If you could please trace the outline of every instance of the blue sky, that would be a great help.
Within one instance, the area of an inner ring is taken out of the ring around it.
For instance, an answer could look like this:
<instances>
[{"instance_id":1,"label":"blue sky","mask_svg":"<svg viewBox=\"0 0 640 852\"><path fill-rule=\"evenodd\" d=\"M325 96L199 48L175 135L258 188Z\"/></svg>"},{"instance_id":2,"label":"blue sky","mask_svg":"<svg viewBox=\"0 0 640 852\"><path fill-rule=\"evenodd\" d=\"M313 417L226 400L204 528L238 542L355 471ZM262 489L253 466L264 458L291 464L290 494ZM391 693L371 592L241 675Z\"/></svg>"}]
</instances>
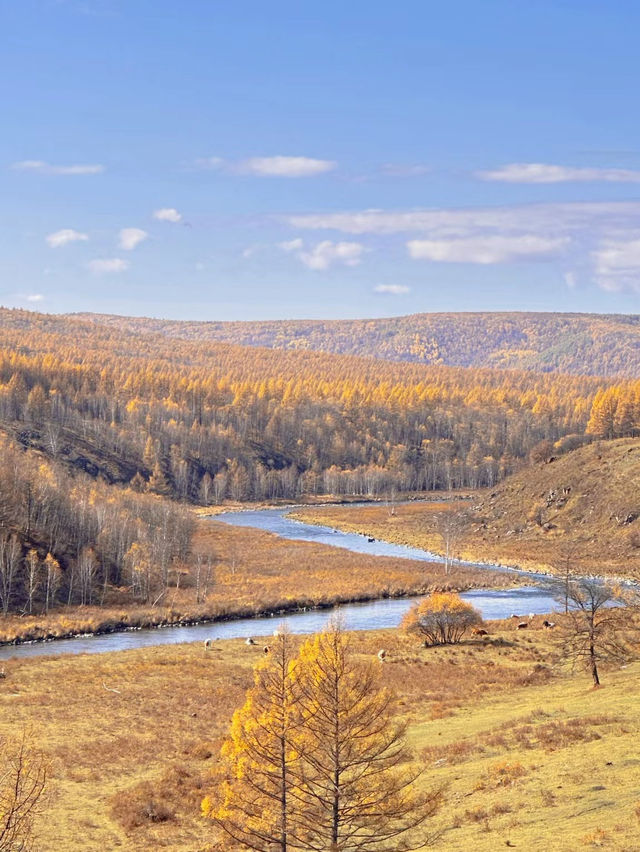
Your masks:
<instances>
[{"instance_id":1,"label":"blue sky","mask_svg":"<svg viewBox=\"0 0 640 852\"><path fill-rule=\"evenodd\" d=\"M640 115L638 109L640 4L628 0L538 0L534 3L498 0L300 2L219 0L0 0L2 123L0 138L0 302L54 312L89 311L201 319L382 316L420 311L499 310L640 311Z\"/></svg>"}]
</instances>

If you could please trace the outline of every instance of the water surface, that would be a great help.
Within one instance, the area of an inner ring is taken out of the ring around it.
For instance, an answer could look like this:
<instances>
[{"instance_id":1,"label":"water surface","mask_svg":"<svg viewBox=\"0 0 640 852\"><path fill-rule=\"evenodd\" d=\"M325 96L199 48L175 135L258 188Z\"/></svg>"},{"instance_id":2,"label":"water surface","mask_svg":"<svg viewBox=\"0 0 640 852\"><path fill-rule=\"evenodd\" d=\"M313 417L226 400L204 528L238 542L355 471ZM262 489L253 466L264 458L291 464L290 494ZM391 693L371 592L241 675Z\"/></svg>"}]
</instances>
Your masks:
<instances>
[{"instance_id":1,"label":"water surface","mask_svg":"<svg viewBox=\"0 0 640 852\"><path fill-rule=\"evenodd\" d=\"M98 636L86 636L49 642L0 647L0 659L73 653L97 653L213 639L226 639L252 636L258 639L272 635L278 624L285 622L294 633L313 633L325 627L332 611L340 613L348 629L359 630L397 627L408 610L418 598L413 597L342 605L330 610L313 610L280 616L250 618L180 627L135 630ZM237 526L252 527L271 532L288 539L310 541L368 554L373 557L387 556L425 561L442 561L435 554L415 548L379 541L370 541L365 536L337 531L330 528L307 524L285 517L292 507L234 512L216 516L215 520ZM535 575L544 585L495 590L475 590L463 593L462 597L479 609L485 619L505 618L513 615L543 614L554 610L555 603L549 588L548 578ZM501 566L482 565L499 571L512 570Z\"/></svg>"}]
</instances>

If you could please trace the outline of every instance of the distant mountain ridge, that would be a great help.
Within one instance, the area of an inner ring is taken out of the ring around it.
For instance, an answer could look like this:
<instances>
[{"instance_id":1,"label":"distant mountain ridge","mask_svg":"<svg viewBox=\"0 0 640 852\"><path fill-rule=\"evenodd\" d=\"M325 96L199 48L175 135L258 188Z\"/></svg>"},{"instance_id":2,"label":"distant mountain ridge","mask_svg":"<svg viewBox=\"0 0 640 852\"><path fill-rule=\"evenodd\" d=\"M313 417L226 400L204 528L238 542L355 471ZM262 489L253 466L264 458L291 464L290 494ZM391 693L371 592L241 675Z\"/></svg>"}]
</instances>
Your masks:
<instances>
[{"instance_id":1,"label":"distant mountain ridge","mask_svg":"<svg viewBox=\"0 0 640 852\"><path fill-rule=\"evenodd\" d=\"M279 349L305 349L435 365L513 369L640 378L640 315L556 313L487 312L483 313L426 313L379 319L344 320L293 320L220 322L182 321L83 313L68 316L138 334L161 334L171 338L196 341L215 341Z\"/></svg>"}]
</instances>

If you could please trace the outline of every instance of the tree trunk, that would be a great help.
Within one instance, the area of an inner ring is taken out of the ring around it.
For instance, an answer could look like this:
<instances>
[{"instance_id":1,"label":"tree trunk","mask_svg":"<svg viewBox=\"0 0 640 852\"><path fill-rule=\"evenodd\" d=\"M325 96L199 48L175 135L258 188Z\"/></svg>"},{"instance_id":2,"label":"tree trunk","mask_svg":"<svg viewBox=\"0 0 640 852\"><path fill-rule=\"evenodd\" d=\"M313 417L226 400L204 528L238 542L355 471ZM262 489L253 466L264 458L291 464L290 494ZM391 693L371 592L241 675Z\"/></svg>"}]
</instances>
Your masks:
<instances>
[{"instance_id":1,"label":"tree trunk","mask_svg":"<svg viewBox=\"0 0 640 852\"><path fill-rule=\"evenodd\" d=\"M592 675L595 687L600 686L600 682L597 667L597 663L595 653L595 649L593 643L590 646L590 662Z\"/></svg>"}]
</instances>

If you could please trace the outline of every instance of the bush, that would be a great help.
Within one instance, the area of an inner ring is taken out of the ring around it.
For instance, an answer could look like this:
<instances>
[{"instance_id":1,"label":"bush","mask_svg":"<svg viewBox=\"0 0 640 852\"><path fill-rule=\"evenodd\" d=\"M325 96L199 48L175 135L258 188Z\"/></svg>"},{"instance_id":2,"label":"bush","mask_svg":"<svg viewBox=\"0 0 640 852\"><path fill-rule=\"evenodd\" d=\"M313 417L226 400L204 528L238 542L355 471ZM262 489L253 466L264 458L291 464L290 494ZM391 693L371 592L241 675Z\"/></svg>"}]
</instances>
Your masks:
<instances>
[{"instance_id":1,"label":"bush","mask_svg":"<svg viewBox=\"0 0 640 852\"><path fill-rule=\"evenodd\" d=\"M402 626L405 631L411 633L418 633L424 636L426 645L457 644L469 629L482 624L482 619L480 614L474 607L462 600L458 594L450 592L437 592L430 595L417 604L408 612L403 621Z\"/></svg>"}]
</instances>

